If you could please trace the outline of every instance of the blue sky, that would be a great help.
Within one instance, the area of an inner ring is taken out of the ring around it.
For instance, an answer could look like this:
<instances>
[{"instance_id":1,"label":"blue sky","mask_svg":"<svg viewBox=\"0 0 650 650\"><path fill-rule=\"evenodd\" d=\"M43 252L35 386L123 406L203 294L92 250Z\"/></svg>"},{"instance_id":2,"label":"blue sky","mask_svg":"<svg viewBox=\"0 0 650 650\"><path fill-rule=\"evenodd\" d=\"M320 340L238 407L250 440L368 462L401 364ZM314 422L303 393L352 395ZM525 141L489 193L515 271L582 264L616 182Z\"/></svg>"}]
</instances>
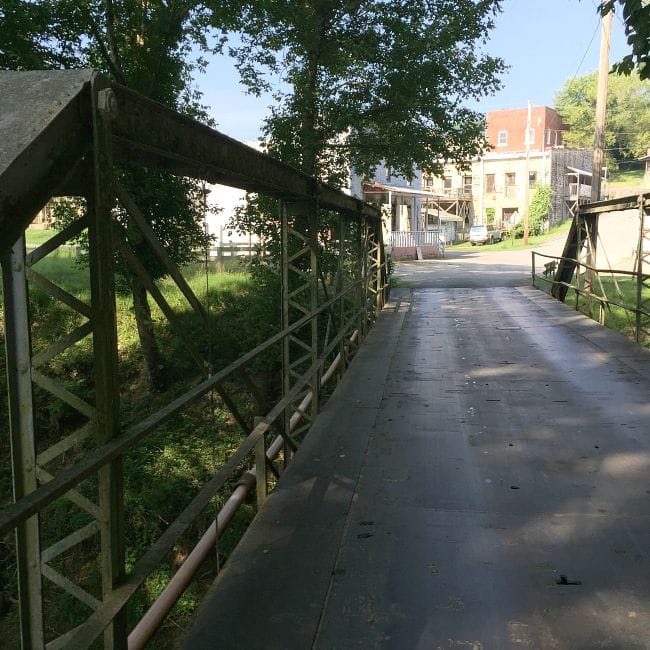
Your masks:
<instances>
[{"instance_id":1,"label":"blue sky","mask_svg":"<svg viewBox=\"0 0 650 650\"><path fill-rule=\"evenodd\" d=\"M598 0L503 0L503 12L497 17L497 25L484 49L492 55L501 57L511 66L503 78L504 88L497 95L486 98L479 104L470 106L483 112L505 108L525 107L529 99L535 105L553 105L554 94L560 90L566 80L596 70L598 66L600 39L600 22L596 9ZM211 107L211 113L218 123L217 129L239 140L252 140L260 135L260 126L271 101L269 97L258 98L247 96L238 82L238 74L227 57L218 57L211 61L207 74L198 79L199 87L204 93L204 102ZM628 51L621 19L616 14L613 21L610 61L617 61Z\"/></svg>"}]
</instances>

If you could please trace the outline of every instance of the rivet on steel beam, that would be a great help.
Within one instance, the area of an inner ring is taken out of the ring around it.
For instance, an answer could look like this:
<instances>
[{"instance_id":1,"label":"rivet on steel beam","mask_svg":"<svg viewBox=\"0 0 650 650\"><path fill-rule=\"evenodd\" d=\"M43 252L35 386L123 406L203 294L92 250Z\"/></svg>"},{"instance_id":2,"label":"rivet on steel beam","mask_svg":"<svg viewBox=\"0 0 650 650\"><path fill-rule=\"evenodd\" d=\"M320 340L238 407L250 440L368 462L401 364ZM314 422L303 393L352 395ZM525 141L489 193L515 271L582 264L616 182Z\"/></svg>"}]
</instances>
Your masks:
<instances>
[{"instance_id":1,"label":"rivet on steel beam","mask_svg":"<svg viewBox=\"0 0 650 650\"><path fill-rule=\"evenodd\" d=\"M97 96L97 107L98 111L107 117L111 117L117 115L118 109L118 101L115 92L110 88L106 88L98 91Z\"/></svg>"}]
</instances>

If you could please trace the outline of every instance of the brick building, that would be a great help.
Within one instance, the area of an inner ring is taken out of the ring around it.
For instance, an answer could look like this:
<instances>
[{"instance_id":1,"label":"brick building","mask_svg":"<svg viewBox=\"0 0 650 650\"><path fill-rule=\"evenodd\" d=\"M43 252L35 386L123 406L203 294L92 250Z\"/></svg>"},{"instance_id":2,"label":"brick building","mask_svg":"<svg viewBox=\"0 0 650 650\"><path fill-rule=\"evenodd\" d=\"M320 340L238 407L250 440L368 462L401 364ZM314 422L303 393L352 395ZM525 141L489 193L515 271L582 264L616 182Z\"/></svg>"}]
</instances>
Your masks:
<instances>
[{"instance_id":1,"label":"brick building","mask_svg":"<svg viewBox=\"0 0 650 650\"><path fill-rule=\"evenodd\" d=\"M528 108L518 108L488 112L486 118L487 124L486 135L494 153L521 152L526 151L526 128L528 117ZM558 113L554 110L545 106L531 107L531 114L529 138L531 152L545 151L554 147L563 146L563 132L567 129Z\"/></svg>"}]
</instances>

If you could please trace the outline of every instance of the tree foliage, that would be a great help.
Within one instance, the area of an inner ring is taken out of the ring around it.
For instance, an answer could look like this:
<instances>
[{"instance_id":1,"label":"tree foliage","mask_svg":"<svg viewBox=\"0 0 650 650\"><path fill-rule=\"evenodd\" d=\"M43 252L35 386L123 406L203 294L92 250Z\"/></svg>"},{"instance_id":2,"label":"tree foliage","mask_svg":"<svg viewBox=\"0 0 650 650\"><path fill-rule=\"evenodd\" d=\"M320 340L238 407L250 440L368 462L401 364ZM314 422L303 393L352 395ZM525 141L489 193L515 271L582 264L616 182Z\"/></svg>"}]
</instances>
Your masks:
<instances>
[{"instance_id":1,"label":"tree foliage","mask_svg":"<svg viewBox=\"0 0 650 650\"><path fill-rule=\"evenodd\" d=\"M99 69L113 79L177 111L196 117L207 117L192 77L206 68L206 60L199 53L209 50L207 37L216 21L211 3L194 0L147 0L34 0L30 2L8 0L1 9L4 20L0 29L0 63L4 68L21 69L31 68L88 67ZM174 261L179 265L188 262L197 250L205 246L206 238L203 226L204 211L200 184L192 180L175 177L168 173L124 168L116 172ZM143 351L152 385L161 385L164 376L156 347L146 293L136 277L123 265L117 267L125 283L131 288ZM128 223L123 212L116 210L116 225L125 235L152 277L159 278L166 272L147 244ZM219 16L226 16L219 8Z\"/></svg>"},{"instance_id":2,"label":"tree foliage","mask_svg":"<svg viewBox=\"0 0 650 650\"><path fill-rule=\"evenodd\" d=\"M529 235L534 236L541 234L544 227L544 223L548 218L551 208L551 187L538 185L529 205L528 218ZM513 233L516 238L520 238L524 236L524 221L522 218L514 228Z\"/></svg>"},{"instance_id":3,"label":"tree foliage","mask_svg":"<svg viewBox=\"0 0 650 650\"><path fill-rule=\"evenodd\" d=\"M609 163L638 158L645 154L650 138L650 81L641 81L634 75L627 76L609 75L606 121L605 146ZM568 80L555 98L555 106L570 130L564 134L564 142L567 146L589 148L594 146L595 119L597 88L597 73L593 73Z\"/></svg>"},{"instance_id":4,"label":"tree foliage","mask_svg":"<svg viewBox=\"0 0 650 650\"><path fill-rule=\"evenodd\" d=\"M620 74L630 75L632 71L636 68L641 79L650 79L650 2L646 0L617 0L622 9L627 41L632 51L621 60L614 65L614 71ZM599 9L603 15L615 10L616 0L606 0L600 3Z\"/></svg>"},{"instance_id":5,"label":"tree foliage","mask_svg":"<svg viewBox=\"0 0 650 650\"><path fill-rule=\"evenodd\" d=\"M341 186L351 169L368 176L383 159L399 174L411 178L416 167L433 172L441 172L441 160L465 161L483 151L483 116L462 106L466 98L478 99L500 87L496 76L505 68L502 61L479 52L501 3L497 0L413 0L405 2L318 0L307 2L288 3L281 0L261 0L244 6L239 26L243 33L240 46L230 49L237 60L242 79L252 93L275 89L276 103L265 123L265 134L272 153L309 173Z\"/></svg>"}]
</instances>

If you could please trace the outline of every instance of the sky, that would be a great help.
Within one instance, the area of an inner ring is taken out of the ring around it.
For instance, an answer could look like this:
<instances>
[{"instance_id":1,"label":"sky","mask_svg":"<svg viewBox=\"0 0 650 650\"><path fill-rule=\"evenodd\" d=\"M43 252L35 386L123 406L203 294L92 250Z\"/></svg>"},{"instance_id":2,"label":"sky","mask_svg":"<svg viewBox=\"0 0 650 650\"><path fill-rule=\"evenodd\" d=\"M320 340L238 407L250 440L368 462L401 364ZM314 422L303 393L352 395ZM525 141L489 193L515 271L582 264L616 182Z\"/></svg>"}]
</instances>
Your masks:
<instances>
[{"instance_id":1,"label":"sky","mask_svg":"<svg viewBox=\"0 0 650 650\"><path fill-rule=\"evenodd\" d=\"M508 108L525 107L529 100L535 105L553 106L555 95L568 79L595 71L598 67L600 42L600 19L596 8L599 0L502 0L503 12L497 16L495 27L484 50L491 55L501 57L511 67L502 77L504 87L497 94L469 107L482 112ZM246 94L238 81L238 73L227 56L213 58L207 72L197 80L199 88L204 94L204 102L217 122L217 129L230 136L242 141L254 140L260 136L262 122L271 101L270 97L257 98ZM617 61L628 52L621 17L615 14L612 24L610 62Z\"/></svg>"}]
</instances>

